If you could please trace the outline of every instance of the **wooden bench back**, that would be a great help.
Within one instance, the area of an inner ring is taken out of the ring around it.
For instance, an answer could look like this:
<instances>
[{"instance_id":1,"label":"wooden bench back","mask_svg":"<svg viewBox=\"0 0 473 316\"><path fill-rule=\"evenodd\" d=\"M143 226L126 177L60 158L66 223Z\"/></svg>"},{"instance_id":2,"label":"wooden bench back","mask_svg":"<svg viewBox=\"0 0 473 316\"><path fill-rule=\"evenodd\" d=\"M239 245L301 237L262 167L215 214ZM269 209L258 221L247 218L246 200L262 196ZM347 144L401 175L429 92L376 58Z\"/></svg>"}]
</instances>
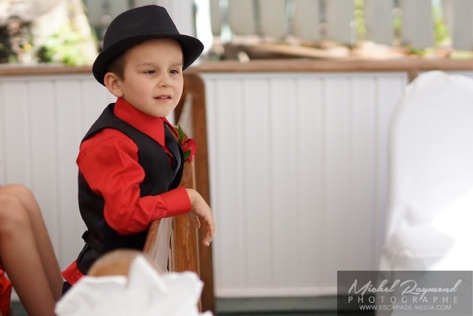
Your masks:
<instances>
[{"instance_id":1,"label":"wooden bench back","mask_svg":"<svg viewBox=\"0 0 473 316\"><path fill-rule=\"evenodd\" d=\"M201 306L203 311L212 311L215 315L212 257L212 247L203 246L201 242L201 236L205 235L205 224L198 231L194 228L187 215L183 215L154 221L151 226L143 252L147 254L162 269L178 272L185 271L193 271L197 273L204 283L204 287L201 299ZM197 144L197 152L193 163L185 162L182 180L180 186L196 189L209 204L210 199L209 188L208 161L205 100L205 88L203 80L199 75L188 70L184 77L185 83L183 95L179 104L175 110L175 122L182 127L188 137L194 138Z\"/></svg>"}]
</instances>

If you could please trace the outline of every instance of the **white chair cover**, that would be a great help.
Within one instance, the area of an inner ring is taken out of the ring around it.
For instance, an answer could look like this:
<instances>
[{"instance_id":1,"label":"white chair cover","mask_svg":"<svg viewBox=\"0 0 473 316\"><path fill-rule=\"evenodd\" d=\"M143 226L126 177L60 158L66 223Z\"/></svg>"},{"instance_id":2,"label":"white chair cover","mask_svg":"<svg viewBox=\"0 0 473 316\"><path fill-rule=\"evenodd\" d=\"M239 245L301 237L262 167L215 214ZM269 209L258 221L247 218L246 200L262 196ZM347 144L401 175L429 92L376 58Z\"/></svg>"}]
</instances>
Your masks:
<instances>
[{"instance_id":1,"label":"white chair cover","mask_svg":"<svg viewBox=\"0 0 473 316\"><path fill-rule=\"evenodd\" d=\"M102 276L98 277L88 276L82 277L77 284L72 287L58 303L55 311L58 316L128 316L132 315L149 316L161 315L176 316L212 316L210 312L199 314L198 305L203 284L196 274L192 272L172 273L159 274L143 256L138 256L132 263L128 277L122 276Z\"/></svg>"},{"instance_id":2,"label":"white chair cover","mask_svg":"<svg viewBox=\"0 0 473 316\"><path fill-rule=\"evenodd\" d=\"M394 114L390 131L390 171L389 208L387 218L385 241L380 262L380 270L473 270L473 252L471 252L473 240L473 230L471 226L473 215L473 79L459 75L448 75L439 71L430 71L422 74L408 86L403 97Z\"/></svg>"}]
</instances>

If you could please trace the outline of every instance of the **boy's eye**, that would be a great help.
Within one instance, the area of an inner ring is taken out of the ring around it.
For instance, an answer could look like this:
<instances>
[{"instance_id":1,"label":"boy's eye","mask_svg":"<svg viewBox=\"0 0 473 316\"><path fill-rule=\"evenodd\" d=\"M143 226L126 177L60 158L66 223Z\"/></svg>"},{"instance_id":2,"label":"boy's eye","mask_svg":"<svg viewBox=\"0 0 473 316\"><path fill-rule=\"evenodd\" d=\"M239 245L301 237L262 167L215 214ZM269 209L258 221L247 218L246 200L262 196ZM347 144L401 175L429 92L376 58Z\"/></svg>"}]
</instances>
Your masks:
<instances>
[{"instance_id":1,"label":"boy's eye","mask_svg":"<svg viewBox=\"0 0 473 316\"><path fill-rule=\"evenodd\" d=\"M172 74L179 74L180 72L181 71L177 69L173 69L169 72Z\"/></svg>"},{"instance_id":2,"label":"boy's eye","mask_svg":"<svg viewBox=\"0 0 473 316\"><path fill-rule=\"evenodd\" d=\"M154 74L157 72L154 70L147 70L143 72L146 74Z\"/></svg>"}]
</instances>

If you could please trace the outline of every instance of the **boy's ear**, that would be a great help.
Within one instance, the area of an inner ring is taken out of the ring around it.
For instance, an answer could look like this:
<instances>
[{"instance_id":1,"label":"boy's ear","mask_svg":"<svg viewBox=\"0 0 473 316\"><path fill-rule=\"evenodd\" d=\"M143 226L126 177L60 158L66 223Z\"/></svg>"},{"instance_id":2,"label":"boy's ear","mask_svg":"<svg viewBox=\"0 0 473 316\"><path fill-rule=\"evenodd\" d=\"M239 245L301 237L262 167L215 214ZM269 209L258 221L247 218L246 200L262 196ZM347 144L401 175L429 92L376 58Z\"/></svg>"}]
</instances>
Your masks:
<instances>
[{"instance_id":1,"label":"boy's ear","mask_svg":"<svg viewBox=\"0 0 473 316\"><path fill-rule=\"evenodd\" d=\"M104 77L104 84L107 88L113 95L117 97L121 97L123 96L123 92L120 85L120 80L119 78L115 73L111 72L107 72Z\"/></svg>"}]
</instances>

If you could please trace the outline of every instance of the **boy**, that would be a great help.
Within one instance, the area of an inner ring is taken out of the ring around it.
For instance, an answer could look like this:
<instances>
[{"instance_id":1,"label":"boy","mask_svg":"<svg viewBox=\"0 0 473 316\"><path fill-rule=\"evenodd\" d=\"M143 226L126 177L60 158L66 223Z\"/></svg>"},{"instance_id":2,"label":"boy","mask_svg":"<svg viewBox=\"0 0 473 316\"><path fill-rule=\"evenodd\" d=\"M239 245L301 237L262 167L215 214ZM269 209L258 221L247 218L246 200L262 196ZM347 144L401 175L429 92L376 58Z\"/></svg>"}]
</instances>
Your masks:
<instances>
[{"instance_id":1,"label":"boy","mask_svg":"<svg viewBox=\"0 0 473 316\"><path fill-rule=\"evenodd\" d=\"M66 281L64 290L78 281L98 257L114 249L127 248L142 249L150 225L155 219L189 213L195 226L199 226L199 216L208 224L208 233L203 240L204 245L209 245L214 236L214 224L211 209L201 196L194 189L178 188L182 175L183 157L182 152L173 135L175 131L165 119L177 106L183 90L183 71L195 61L204 49L199 39L180 34L165 9L159 6L150 5L129 10L116 17L109 26L104 38L104 48L95 61L93 67L93 74L97 81L105 86L117 99L116 103L109 105L84 137L77 160L79 171L79 204L81 215L89 230L82 235L86 243L78 258L62 273Z\"/></svg>"}]
</instances>

